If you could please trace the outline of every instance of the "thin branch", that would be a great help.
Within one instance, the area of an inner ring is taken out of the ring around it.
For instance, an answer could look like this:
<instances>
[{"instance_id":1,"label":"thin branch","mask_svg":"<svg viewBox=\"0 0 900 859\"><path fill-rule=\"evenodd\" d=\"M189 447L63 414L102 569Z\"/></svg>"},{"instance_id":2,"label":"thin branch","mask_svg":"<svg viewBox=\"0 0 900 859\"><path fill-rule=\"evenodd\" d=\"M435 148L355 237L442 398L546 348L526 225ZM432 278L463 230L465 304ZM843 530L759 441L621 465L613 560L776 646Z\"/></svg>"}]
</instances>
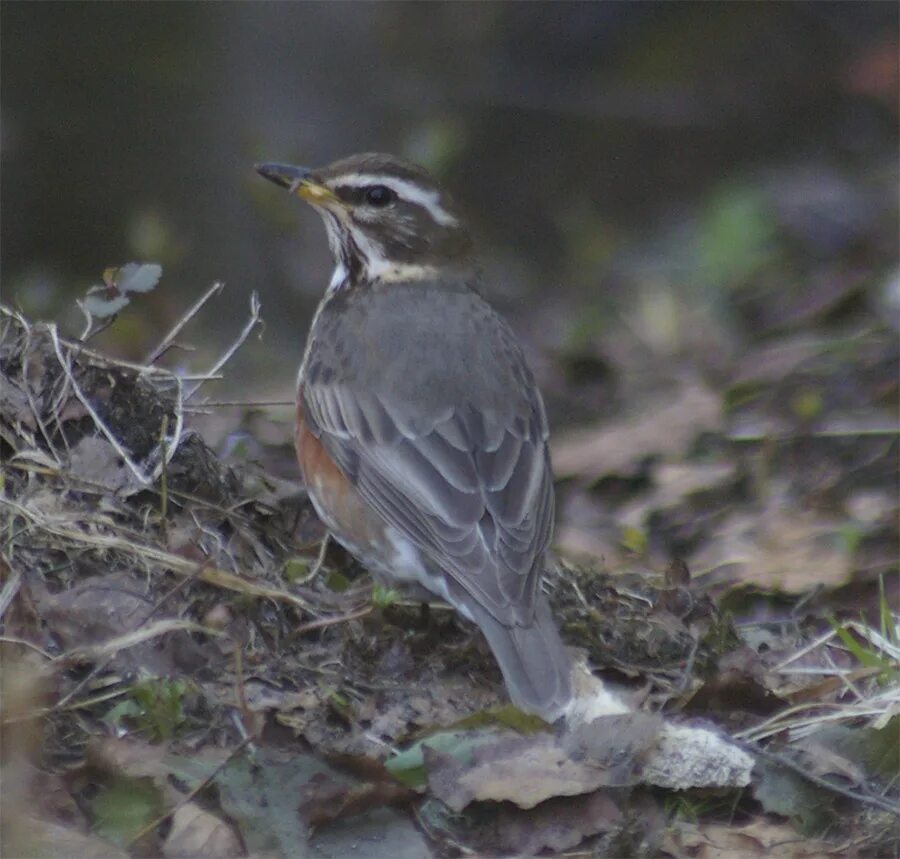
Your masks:
<instances>
[{"instance_id":1,"label":"thin branch","mask_svg":"<svg viewBox=\"0 0 900 859\"><path fill-rule=\"evenodd\" d=\"M49 661L53 661L56 657L28 640L12 636L0 636L0 643L5 643L17 645L25 647L39 654Z\"/></svg>"},{"instance_id":2,"label":"thin branch","mask_svg":"<svg viewBox=\"0 0 900 859\"><path fill-rule=\"evenodd\" d=\"M308 573L301 579L294 581L293 585L300 586L306 585L316 577L324 565L331 536L330 532L326 531L320 543L319 549L316 559Z\"/></svg>"},{"instance_id":3,"label":"thin branch","mask_svg":"<svg viewBox=\"0 0 900 859\"><path fill-rule=\"evenodd\" d=\"M128 452L124 449L110 429L106 425L91 404L89 399L83 392L75 379L68 362L63 356L62 349L56 326L51 324L48 329L59 364L76 397L88 412L97 427L106 438L123 461L142 486L148 485L153 481L132 459Z\"/></svg>"},{"instance_id":4,"label":"thin branch","mask_svg":"<svg viewBox=\"0 0 900 859\"><path fill-rule=\"evenodd\" d=\"M868 423L853 420L849 419L837 419L822 428L801 434L803 437L827 439L831 438L894 437L900 435L900 425L886 421ZM761 429L738 429L727 433L724 436L731 441L757 443L765 441L790 440L800 437L796 432Z\"/></svg>"},{"instance_id":5,"label":"thin branch","mask_svg":"<svg viewBox=\"0 0 900 859\"><path fill-rule=\"evenodd\" d=\"M0 620L12 602L21 587L22 579L22 575L20 569L12 570L12 567L8 560L4 558L4 562L11 571L11 574L0 592Z\"/></svg>"},{"instance_id":6,"label":"thin branch","mask_svg":"<svg viewBox=\"0 0 900 859\"><path fill-rule=\"evenodd\" d=\"M90 323L90 324L81 335L80 340L85 343L92 339L96 338L99 334L108 329L117 321L119 314L115 313L106 318L95 330L90 330L93 323L93 319L90 313L82 306L82 302L76 300L76 304L82 309Z\"/></svg>"},{"instance_id":7,"label":"thin branch","mask_svg":"<svg viewBox=\"0 0 900 859\"><path fill-rule=\"evenodd\" d=\"M772 672L780 672L789 665L829 641L836 636L835 630L830 630L814 640L799 650L790 655L771 669Z\"/></svg>"},{"instance_id":8,"label":"thin branch","mask_svg":"<svg viewBox=\"0 0 900 859\"><path fill-rule=\"evenodd\" d=\"M888 801L879 796L868 793L861 793L849 789L814 774L807 768L797 763L788 757L761 749L755 743L732 739L737 745L750 754L761 758L791 771L812 784L860 803L877 807L900 818L900 805Z\"/></svg>"},{"instance_id":9,"label":"thin branch","mask_svg":"<svg viewBox=\"0 0 900 859\"><path fill-rule=\"evenodd\" d=\"M67 527L60 521L32 510L12 500L0 498L0 504L14 509L25 519L31 521L47 532L80 545L109 550L117 550L132 556L158 562L177 575L194 577L208 584L224 589L261 598L266 598L291 604L312 615L316 614L309 602L294 594L244 578L236 574L211 565L190 560L182 556L141 543L134 539L128 539Z\"/></svg>"},{"instance_id":10,"label":"thin branch","mask_svg":"<svg viewBox=\"0 0 900 859\"><path fill-rule=\"evenodd\" d=\"M79 341L73 341L61 336L57 333L57 340L68 349L75 352L80 356L87 356L103 366L116 366L136 371L143 374L168 379L176 378L175 374L169 369L137 363L118 358L114 358L91 349ZM15 320L30 337L32 329L25 318L20 314L7 306L0 304L0 316L8 317ZM181 378L188 380L210 378L209 374L186 374ZM38 323L35 327L42 328L56 327L51 324Z\"/></svg>"},{"instance_id":11,"label":"thin branch","mask_svg":"<svg viewBox=\"0 0 900 859\"><path fill-rule=\"evenodd\" d=\"M147 459L149 461L158 456L159 461L151 473L151 479L155 481L163 477L166 468L172 460L183 438L184 420L184 391L182 379L174 375L176 394L172 409L175 420L174 430L170 437L165 434L168 427L168 415L164 416L160 432L160 443L148 454Z\"/></svg>"},{"instance_id":12,"label":"thin branch","mask_svg":"<svg viewBox=\"0 0 900 859\"><path fill-rule=\"evenodd\" d=\"M325 617L300 625L291 632L296 635L362 618L372 613L374 608L371 604L356 611L334 617Z\"/></svg>"},{"instance_id":13,"label":"thin branch","mask_svg":"<svg viewBox=\"0 0 900 859\"><path fill-rule=\"evenodd\" d=\"M292 399L290 400L241 400L219 401L207 400L203 402L203 408L242 407L258 408L269 407L292 407L296 405L296 401Z\"/></svg>"},{"instance_id":14,"label":"thin branch","mask_svg":"<svg viewBox=\"0 0 900 859\"><path fill-rule=\"evenodd\" d=\"M114 365L126 366L142 374L162 377L175 385L175 400L172 406L175 423L173 433L162 446L154 448L147 458L148 462L158 457L159 461L149 474L134 461L91 404L75 379L68 360L63 355L62 345L70 349L78 348L80 352L90 354L88 351L67 342L60 338L56 326L52 324L46 326L57 358L66 380L71 387L74 394L88 412L97 427L106 438L131 471L142 486L148 486L158 479L175 454L182 438L184 419L184 391L182 379L168 370L103 359Z\"/></svg>"},{"instance_id":15,"label":"thin branch","mask_svg":"<svg viewBox=\"0 0 900 859\"><path fill-rule=\"evenodd\" d=\"M251 742L248 736L204 779L181 801L163 814L142 828L129 839L128 846L132 845L151 832L189 803L214 780L217 775Z\"/></svg>"},{"instance_id":16,"label":"thin branch","mask_svg":"<svg viewBox=\"0 0 900 859\"><path fill-rule=\"evenodd\" d=\"M87 645L73 649L55 658L54 662L68 665L74 662L85 662L113 655L142 643L172 632L184 630L202 633L214 637L223 634L218 631L190 621L176 618L165 618L142 626L97 645Z\"/></svg>"},{"instance_id":17,"label":"thin branch","mask_svg":"<svg viewBox=\"0 0 900 859\"><path fill-rule=\"evenodd\" d=\"M184 314L164 338L145 358L145 363L150 366L156 362L169 347L178 335L211 298L221 293L224 288L225 284L217 281L201 296L194 303Z\"/></svg>"},{"instance_id":18,"label":"thin branch","mask_svg":"<svg viewBox=\"0 0 900 859\"><path fill-rule=\"evenodd\" d=\"M824 723L843 722L853 719L884 716L886 708L859 704L849 705L816 701L811 701L790 707L756 726L736 732L732 738L750 741L758 741L789 729L792 737L796 738L809 733L811 729L820 728ZM829 711L820 713L814 713L805 718L791 719L795 714L814 710ZM880 696L876 696L869 701L878 700Z\"/></svg>"},{"instance_id":19,"label":"thin branch","mask_svg":"<svg viewBox=\"0 0 900 859\"><path fill-rule=\"evenodd\" d=\"M55 448L50 439L48 431L34 397L31 384L24 384L24 392L33 416L50 453L58 467L62 466ZM15 316L23 327L26 335L26 342L22 358L22 377L25 381L29 378L32 329L21 315L15 313Z\"/></svg>"},{"instance_id":20,"label":"thin branch","mask_svg":"<svg viewBox=\"0 0 900 859\"><path fill-rule=\"evenodd\" d=\"M251 294L250 305L250 317L234 343L229 347L212 368L207 372L211 376L218 373L240 348L260 321L259 313L261 306L258 295L255 291ZM202 385L204 381L200 381L186 392L185 400L189 400Z\"/></svg>"}]
</instances>

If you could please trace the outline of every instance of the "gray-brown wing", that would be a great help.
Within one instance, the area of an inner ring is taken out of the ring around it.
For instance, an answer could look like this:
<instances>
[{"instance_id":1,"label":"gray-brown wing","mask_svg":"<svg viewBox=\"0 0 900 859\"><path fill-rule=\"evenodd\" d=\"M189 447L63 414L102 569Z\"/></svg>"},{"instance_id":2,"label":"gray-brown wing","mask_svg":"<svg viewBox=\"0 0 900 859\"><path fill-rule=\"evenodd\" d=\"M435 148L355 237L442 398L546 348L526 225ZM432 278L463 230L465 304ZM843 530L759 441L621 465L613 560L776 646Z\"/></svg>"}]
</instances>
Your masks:
<instances>
[{"instance_id":1,"label":"gray-brown wing","mask_svg":"<svg viewBox=\"0 0 900 859\"><path fill-rule=\"evenodd\" d=\"M310 427L362 496L385 521L408 537L431 561L503 624L531 623L542 558L552 530L554 504L544 411L536 389L524 391L530 402L519 414L530 415L500 422L469 406L449 407L426 422L410 420L401 407L370 391L360 391L346 385L314 383L305 385L303 394Z\"/></svg>"}]
</instances>

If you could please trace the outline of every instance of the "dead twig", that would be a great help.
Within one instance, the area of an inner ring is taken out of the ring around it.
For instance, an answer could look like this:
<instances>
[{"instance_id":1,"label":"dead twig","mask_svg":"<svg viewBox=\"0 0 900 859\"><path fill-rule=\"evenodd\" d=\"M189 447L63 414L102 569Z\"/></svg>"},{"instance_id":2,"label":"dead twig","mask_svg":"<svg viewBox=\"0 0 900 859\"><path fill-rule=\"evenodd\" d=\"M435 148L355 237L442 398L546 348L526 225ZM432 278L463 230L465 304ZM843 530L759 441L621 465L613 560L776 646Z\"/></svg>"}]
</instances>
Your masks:
<instances>
[{"instance_id":1,"label":"dead twig","mask_svg":"<svg viewBox=\"0 0 900 859\"><path fill-rule=\"evenodd\" d=\"M152 349L145 359L145 364L152 365L166 352L178 335L184 328L199 312L210 299L223 291L225 284L217 281L201 296L195 301L154 349Z\"/></svg>"},{"instance_id":2,"label":"dead twig","mask_svg":"<svg viewBox=\"0 0 900 859\"><path fill-rule=\"evenodd\" d=\"M356 611L341 616L320 618L316 620L301 625L293 630L293 634L297 635L322 628L347 622L361 618L371 614L374 609L373 605L369 605Z\"/></svg>"},{"instance_id":3,"label":"dead twig","mask_svg":"<svg viewBox=\"0 0 900 859\"><path fill-rule=\"evenodd\" d=\"M221 636L221 632L190 621L174 618L167 618L147 624L97 645L91 645L73 649L57 657L54 662L68 664L113 656L121 651L174 631L182 630L201 633L212 636Z\"/></svg>"},{"instance_id":4,"label":"dead twig","mask_svg":"<svg viewBox=\"0 0 900 859\"><path fill-rule=\"evenodd\" d=\"M74 394L91 417L99 431L104 435L118 455L125 463L134 476L143 487L152 482L151 478L134 462L130 455L119 442L114 433L110 430L92 405L89 399L84 393L74 377L69 362L63 354L62 347L55 325L49 325L48 329L58 362Z\"/></svg>"},{"instance_id":5,"label":"dead twig","mask_svg":"<svg viewBox=\"0 0 900 859\"><path fill-rule=\"evenodd\" d=\"M166 542L168 537L168 526L167 522L168 512L168 476L166 467L168 462L166 454L167 444L166 434L168 427L168 415L164 415L162 421L159 438L159 444L162 455L161 454L160 490L159 494L160 500L160 527L162 531L163 537Z\"/></svg>"},{"instance_id":6,"label":"dead twig","mask_svg":"<svg viewBox=\"0 0 900 859\"><path fill-rule=\"evenodd\" d=\"M110 328L118 319L118 313L113 314L95 329L92 330L93 326L93 315L84 307L83 302L76 300L76 304L78 305L85 317L86 321L85 327L79 339L85 343L94 338L104 331Z\"/></svg>"},{"instance_id":7,"label":"dead twig","mask_svg":"<svg viewBox=\"0 0 900 859\"><path fill-rule=\"evenodd\" d=\"M33 643L21 638L10 636L0 636L0 643L7 643L22 646L32 650L42 656L49 661L53 661L56 657Z\"/></svg>"},{"instance_id":8,"label":"dead twig","mask_svg":"<svg viewBox=\"0 0 900 859\"><path fill-rule=\"evenodd\" d=\"M117 653L174 631L184 630L198 632L213 636L221 636L221 632L192 622L175 618L168 618L149 624L143 624L137 628L122 635L114 637L100 644L80 647L54 657L23 641L16 640L15 643L26 644L49 659L48 672L63 669L75 662L85 662L97 659L103 660L67 694L50 707L46 707L4 720L1 723L6 724L39 718L56 712L81 708L89 705L84 702L69 703L89 682L103 670ZM104 693L105 697L90 699L95 703L100 700L115 697L123 693L118 692Z\"/></svg>"},{"instance_id":9,"label":"dead twig","mask_svg":"<svg viewBox=\"0 0 900 859\"><path fill-rule=\"evenodd\" d=\"M251 294L250 305L250 317L238 336L235 340L208 372L209 377L217 374L241 347L256 326L261 323L260 314L261 305L258 295L255 291ZM185 396L185 400L189 400L203 384L205 380L202 380L188 390Z\"/></svg>"},{"instance_id":10,"label":"dead twig","mask_svg":"<svg viewBox=\"0 0 900 859\"><path fill-rule=\"evenodd\" d=\"M51 441L50 436L34 397L31 385L27 384L23 385L24 392L36 424L44 439L48 451L58 466L61 464L55 448ZM28 380L30 371L30 361L32 334L32 328L20 314L3 310L8 313L19 322L25 335L26 341L23 351L21 376L23 380Z\"/></svg>"},{"instance_id":11,"label":"dead twig","mask_svg":"<svg viewBox=\"0 0 900 859\"><path fill-rule=\"evenodd\" d=\"M254 408L283 407L292 407L296 406L296 400L221 400L215 401L207 400L203 402L203 407L208 409L217 408L233 407Z\"/></svg>"},{"instance_id":12,"label":"dead twig","mask_svg":"<svg viewBox=\"0 0 900 859\"><path fill-rule=\"evenodd\" d=\"M172 407L174 419L174 429L171 436L165 439L165 443L154 451L160 460L149 474L139 464L135 462L93 406L74 377L69 360L63 353L63 345L69 346L59 335L56 326L51 324L47 328L58 362L73 393L91 417L96 427L107 440L141 485L148 486L157 480L176 452L183 434L184 410L184 397L182 380L174 374L154 368L137 365L129 365L144 374L150 371L157 375L161 374L175 385L176 394ZM154 457L152 453L147 459L152 461ZM106 359L108 363L115 364L119 363Z\"/></svg>"},{"instance_id":13,"label":"dead twig","mask_svg":"<svg viewBox=\"0 0 900 859\"><path fill-rule=\"evenodd\" d=\"M181 801L166 812L140 829L128 842L129 847L153 831L160 825L175 814L180 809L189 803L212 782L215 778L244 748L250 744L250 736L239 742L237 747L219 764L214 768L206 778L202 781Z\"/></svg>"},{"instance_id":14,"label":"dead twig","mask_svg":"<svg viewBox=\"0 0 900 859\"><path fill-rule=\"evenodd\" d=\"M131 556L158 563L174 573L198 579L212 585L243 594L289 603L312 615L318 614L306 600L289 592L248 580L234 573L220 569L210 564L199 563L170 552L129 539L82 530L31 509L8 499L0 499L0 504L11 508L43 530L82 547L89 546L97 549L118 551Z\"/></svg>"},{"instance_id":15,"label":"dead twig","mask_svg":"<svg viewBox=\"0 0 900 859\"><path fill-rule=\"evenodd\" d=\"M327 530L320 541L317 556L310 570L304 577L293 582L296 586L304 586L308 584L317 576L323 567L331 534Z\"/></svg>"},{"instance_id":16,"label":"dead twig","mask_svg":"<svg viewBox=\"0 0 900 859\"><path fill-rule=\"evenodd\" d=\"M0 592L0 620L18 592L22 581L22 575L20 570L13 570L8 558L3 558L4 563L11 572L9 577Z\"/></svg>"},{"instance_id":17,"label":"dead twig","mask_svg":"<svg viewBox=\"0 0 900 859\"><path fill-rule=\"evenodd\" d=\"M759 757L778 766L782 766L804 779L817 786L862 804L873 806L900 817L900 806L874 794L858 792L844 787L812 773L808 768L797 763L788 757L762 749L754 743L732 739L732 741L749 754Z\"/></svg>"}]
</instances>

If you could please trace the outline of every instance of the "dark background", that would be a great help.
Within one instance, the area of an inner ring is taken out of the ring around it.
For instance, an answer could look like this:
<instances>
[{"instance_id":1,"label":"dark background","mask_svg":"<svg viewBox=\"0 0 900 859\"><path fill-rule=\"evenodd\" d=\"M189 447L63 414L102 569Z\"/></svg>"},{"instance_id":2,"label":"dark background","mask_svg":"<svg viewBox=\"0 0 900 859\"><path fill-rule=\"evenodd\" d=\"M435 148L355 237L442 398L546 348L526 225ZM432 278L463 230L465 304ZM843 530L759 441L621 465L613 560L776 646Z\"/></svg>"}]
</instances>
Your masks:
<instances>
[{"instance_id":1,"label":"dark background","mask_svg":"<svg viewBox=\"0 0 900 859\"><path fill-rule=\"evenodd\" d=\"M156 291L133 304L104 338L105 347L134 358L144 352L212 280L226 280L227 291L191 332L200 348L215 349L242 326L251 290L260 292L267 329L264 342L251 344L232 371L231 381L258 380L268 390L289 391L310 315L331 271L326 242L315 216L254 175L252 162L265 159L317 165L363 149L387 150L419 160L440 174L469 213L483 249L490 297L517 321L539 363L548 353L589 352L638 308L638 349L650 342L663 356L692 350L693 335L714 319L718 340L733 341L734 290L747 286L772 259L769 226L777 216L801 251L791 262L795 280L823 254L840 255L850 246L882 282L895 264L898 6L893 3L451 3L2 3L2 300L79 330L74 300L110 265L136 259L162 262L165 276ZM708 308L670 332L672 308ZM873 220L882 232L860 252L858 235L871 236Z\"/></svg>"}]
</instances>

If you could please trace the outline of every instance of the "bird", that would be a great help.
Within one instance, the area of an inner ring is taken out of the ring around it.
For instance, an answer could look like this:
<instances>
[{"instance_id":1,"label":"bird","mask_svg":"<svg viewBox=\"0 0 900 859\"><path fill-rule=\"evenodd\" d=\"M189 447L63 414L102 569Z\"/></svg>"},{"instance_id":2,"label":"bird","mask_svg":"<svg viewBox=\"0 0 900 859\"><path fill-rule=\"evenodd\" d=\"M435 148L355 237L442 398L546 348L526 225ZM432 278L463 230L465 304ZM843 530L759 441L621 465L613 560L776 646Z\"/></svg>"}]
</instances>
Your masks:
<instances>
[{"instance_id":1,"label":"bird","mask_svg":"<svg viewBox=\"0 0 900 859\"><path fill-rule=\"evenodd\" d=\"M546 412L538 387L513 330L481 295L483 284L472 237L452 197L425 169L388 154L362 152L316 169L277 163L256 164L257 173L310 204L323 219L336 268L311 323L298 376L295 444L300 470L314 508L330 534L384 584L445 602L482 631L501 671L511 702L551 723L565 715L572 699L571 661L541 586L554 522L554 494Z\"/></svg>"}]
</instances>

